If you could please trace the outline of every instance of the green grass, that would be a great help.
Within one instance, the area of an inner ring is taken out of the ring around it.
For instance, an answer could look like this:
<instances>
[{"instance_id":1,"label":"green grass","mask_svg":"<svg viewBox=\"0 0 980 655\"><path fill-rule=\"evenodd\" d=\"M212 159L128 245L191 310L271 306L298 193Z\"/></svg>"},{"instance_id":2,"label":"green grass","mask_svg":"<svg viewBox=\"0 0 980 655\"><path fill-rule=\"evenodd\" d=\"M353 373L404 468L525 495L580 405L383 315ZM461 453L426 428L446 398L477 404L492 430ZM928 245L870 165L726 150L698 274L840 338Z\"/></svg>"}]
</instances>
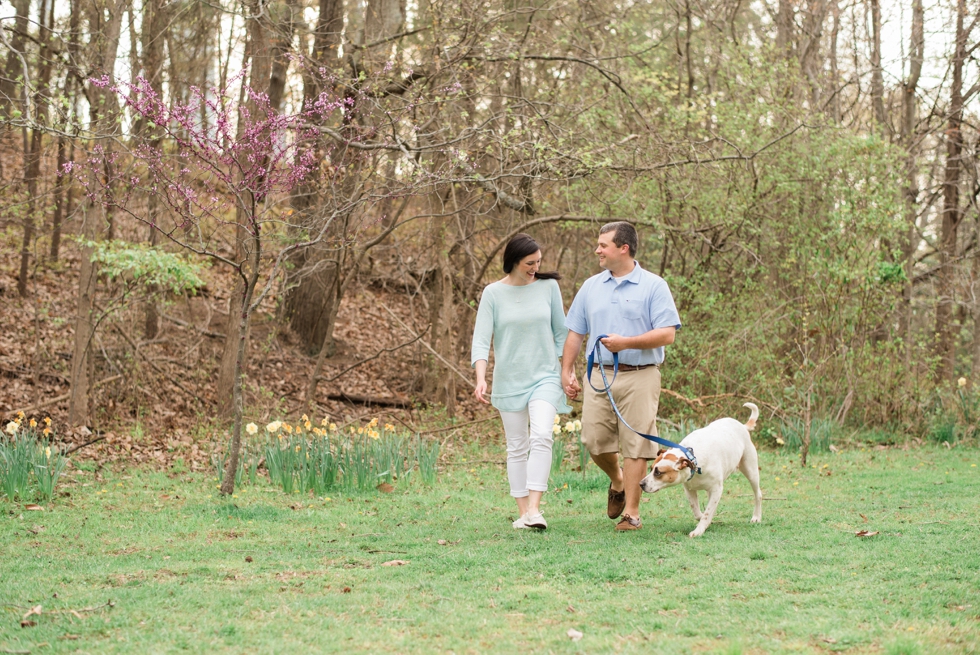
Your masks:
<instances>
[{"instance_id":1,"label":"green grass","mask_svg":"<svg viewBox=\"0 0 980 655\"><path fill-rule=\"evenodd\" d=\"M574 471L556 474L544 510L551 526L544 534L511 529L514 513L501 466L459 463L444 470L434 488L413 482L389 494L334 495L331 500L285 495L262 483L229 500L216 496L213 479L131 470L114 474L71 471L63 488L71 492L39 512L0 502L0 651L120 653L157 652L624 653L890 653L977 652L980 648L980 558L977 505L980 494L980 453L971 449L920 448L820 454L805 471L788 454L762 453L763 524L750 526L749 484L737 472L730 480L716 520L702 539L686 537L695 524L679 488L644 498L642 532L617 534L604 514L606 485L593 468L586 479ZM37 604L43 607L34 627L19 627L24 614ZM585 634L575 643L566 635L571 627ZM873 538L854 537L861 529L880 532ZM403 567L381 566L393 559L409 560Z\"/></svg>"}]
</instances>

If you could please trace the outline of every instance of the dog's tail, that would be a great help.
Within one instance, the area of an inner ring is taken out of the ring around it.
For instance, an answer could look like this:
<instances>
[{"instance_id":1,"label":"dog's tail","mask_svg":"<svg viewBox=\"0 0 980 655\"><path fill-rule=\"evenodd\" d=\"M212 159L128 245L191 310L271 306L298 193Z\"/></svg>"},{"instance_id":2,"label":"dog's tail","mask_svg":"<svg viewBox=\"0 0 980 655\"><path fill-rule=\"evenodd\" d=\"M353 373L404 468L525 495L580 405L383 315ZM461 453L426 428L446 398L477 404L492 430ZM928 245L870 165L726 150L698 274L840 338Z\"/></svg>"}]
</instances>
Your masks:
<instances>
[{"instance_id":1,"label":"dog's tail","mask_svg":"<svg viewBox=\"0 0 980 655\"><path fill-rule=\"evenodd\" d=\"M746 423L744 424L747 430L752 431L756 427L756 423L759 416L759 411L758 407L754 404L750 402L746 402L742 406L750 409L751 413L750 417Z\"/></svg>"}]
</instances>

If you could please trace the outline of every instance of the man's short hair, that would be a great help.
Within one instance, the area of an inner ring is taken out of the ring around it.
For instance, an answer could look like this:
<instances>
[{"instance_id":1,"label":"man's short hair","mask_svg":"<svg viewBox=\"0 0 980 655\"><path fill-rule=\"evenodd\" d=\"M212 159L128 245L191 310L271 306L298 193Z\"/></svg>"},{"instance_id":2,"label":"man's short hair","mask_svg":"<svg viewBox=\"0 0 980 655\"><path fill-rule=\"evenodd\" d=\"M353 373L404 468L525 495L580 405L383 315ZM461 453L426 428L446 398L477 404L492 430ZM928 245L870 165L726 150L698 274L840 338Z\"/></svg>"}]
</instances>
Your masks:
<instances>
[{"instance_id":1,"label":"man's short hair","mask_svg":"<svg viewBox=\"0 0 980 655\"><path fill-rule=\"evenodd\" d=\"M605 224L600 229L599 234L605 234L613 231L613 242L618 248L625 244L629 246L629 255L635 258L638 244L638 236L634 227L629 223L622 221L618 221Z\"/></svg>"}]
</instances>

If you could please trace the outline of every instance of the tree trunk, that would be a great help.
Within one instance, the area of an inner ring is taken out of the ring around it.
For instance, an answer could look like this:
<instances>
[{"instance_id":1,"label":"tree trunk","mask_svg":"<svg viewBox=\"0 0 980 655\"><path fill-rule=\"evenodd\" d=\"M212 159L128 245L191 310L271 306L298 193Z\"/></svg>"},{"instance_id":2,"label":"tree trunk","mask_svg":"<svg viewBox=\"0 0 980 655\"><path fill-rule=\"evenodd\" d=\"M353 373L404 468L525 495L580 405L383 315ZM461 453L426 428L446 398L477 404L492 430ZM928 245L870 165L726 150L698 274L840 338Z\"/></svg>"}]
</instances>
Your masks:
<instances>
[{"instance_id":1,"label":"tree trunk","mask_svg":"<svg viewBox=\"0 0 980 655\"><path fill-rule=\"evenodd\" d=\"M872 41L871 64L872 69L871 84L871 95L873 112L875 124L875 131L883 135L888 134L884 105L884 91L883 72L881 62L881 17L880 0L870 0L872 19Z\"/></svg>"},{"instance_id":2,"label":"tree trunk","mask_svg":"<svg viewBox=\"0 0 980 655\"><path fill-rule=\"evenodd\" d=\"M51 48L51 28L49 24L48 7L48 0L41 0L38 18L41 45L39 56L36 90L33 100L34 113L29 150L25 154L25 177L28 199L24 220L24 234L22 243L18 290L20 296L25 299L28 294L27 285L32 245L35 233L35 215L37 210L38 182L40 174L42 139L47 111L44 93L50 81L52 53ZM24 113L30 118L30 106L25 102ZM50 17L52 23L54 18L52 10Z\"/></svg>"},{"instance_id":3,"label":"tree trunk","mask_svg":"<svg viewBox=\"0 0 980 655\"><path fill-rule=\"evenodd\" d=\"M34 237L36 203L37 193L37 184L40 173L41 145L42 131L39 126L32 130L29 149L26 155L26 162L25 179L28 196L28 200L24 220L24 231L21 252L20 268L17 287L19 295L23 298L28 297L28 279L31 254L31 248Z\"/></svg>"},{"instance_id":4,"label":"tree trunk","mask_svg":"<svg viewBox=\"0 0 980 655\"><path fill-rule=\"evenodd\" d=\"M455 355L453 342L455 317L454 288L451 264L447 257L443 260L440 272L441 302L439 352L446 361L453 362L457 361ZM441 393L441 401L445 404L448 418L454 418L456 407L456 379L452 370L446 368Z\"/></svg>"},{"instance_id":5,"label":"tree trunk","mask_svg":"<svg viewBox=\"0 0 980 655\"><path fill-rule=\"evenodd\" d=\"M23 63L21 59L25 54L25 48L29 25L30 0L14 0L13 4L15 12L14 30L10 40L10 49L7 54L5 73L0 81L0 115L5 117L10 115L11 107L16 104L17 92L17 79L23 76Z\"/></svg>"},{"instance_id":6,"label":"tree trunk","mask_svg":"<svg viewBox=\"0 0 980 655\"><path fill-rule=\"evenodd\" d=\"M793 0L779 0L778 3L776 21L776 47L781 55L788 58L792 55L795 34L794 25L794 17L795 9Z\"/></svg>"},{"instance_id":7,"label":"tree trunk","mask_svg":"<svg viewBox=\"0 0 980 655\"><path fill-rule=\"evenodd\" d=\"M92 365L90 353L95 327L92 315L98 268L91 262L93 248L83 247L81 253L82 259L80 267L74 350L72 365L71 397L69 403L69 425L87 424L90 418L89 395ZM89 21L93 36L93 42L90 46L94 52L93 70L109 75L110 86L114 78L111 63L115 61L118 48L122 16L124 12L124 0L110 0L108 5L93 4L89 8ZM115 121L118 104L110 90L93 85L90 94L94 101L91 106L91 120L96 137L111 142L110 138L118 128ZM109 219L99 205L93 203L91 207L94 211L83 219L82 233L86 240L97 240L101 235L101 224Z\"/></svg>"},{"instance_id":8,"label":"tree trunk","mask_svg":"<svg viewBox=\"0 0 980 655\"><path fill-rule=\"evenodd\" d=\"M922 0L913 0L912 15L912 25L909 55L910 66L909 75L903 84L903 109L901 129L901 144L906 149L905 183L903 194L907 227L907 237L903 245L904 265L906 279L903 289L899 320L899 333L904 341L906 357L911 358L913 341L912 329L912 309L913 279L915 256L919 241L916 223L917 219L919 188L917 169L917 152L915 126L917 110L916 93L924 58L924 10Z\"/></svg>"},{"instance_id":9,"label":"tree trunk","mask_svg":"<svg viewBox=\"0 0 980 655\"><path fill-rule=\"evenodd\" d=\"M65 184L67 177L67 184L70 188L71 182L70 174L63 174L64 167L67 162L67 138L63 135L59 135L57 146L57 169L55 181L54 204L50 250L50 257L53 261L57 261L59 256L62 225L63 219L67 214L65 204L66 199Z\"/></svg>"},{"instance_id":10,"label":"tree trunk","mask_svg":"<svg viewBox=\"0 0 980 655\"><path fill-rule=\"evenodd\" d=\"M936 376L938 382L951 380L954 374L955 352L953 321L955 271L953 262L957 254L958 230L962 215L960 204L960 187L962 168L963 137L961 129L963 117L963 71L966 58L968 34L964 25L966 13L966 0L957 0L956 33L950 91L949 115L945 132L946 142L946 158L943 185L943 201L941 235L939 246L940 264L937 286L936 325L936 353L940 361Z\"/></svg>"},{"instance_id":11,"label":"tree trunk","mask_svg":"<svg viewBox=\"0 0 980 655\"><path fill-rule=\"evenodd\" d=\"M220 491L224 495L230 495L234 492L236 472L239 466L241 447L241 438L244 409L243 402L243 379L250 319L252 297L258 278L258 274L261 257L257 226L253 224L253 230L256 237L247 244L243 244L243 249L248 249L247 264L251 266L251 271L241 271L241 285L243 292L239 299L238 304L241 309L238 317L238 325L235 332L238 336L235 346L236 356L233 374L232 394L233 420L232 439ZM254 217L255 205L253 198L252 215Z\"/></svg>"},{"instance_id":12,"label":"tree trunk","mask_svg":"<svg viewBox=\"0 0 980 655\"><path fill-rule=\"evenodd\" d=\"M247 346L243 342L239 353L240 342L248 338L248 333L240 333L240 329L248 323L241 318L248 308L240 303L250 292L242 278L237 284L229 304L228 321L225 328L226 338L220 364L216 388L216 401L218 414L224 416L235 413L234 386L240 383L240 372L246 369ZM252 16L248 22L248 42L245 49L243 65L250 68L249 86L255 90L268 90L272 66L268 29L268 8L262 2L253 2L249 9ZM250 237L244 227L245 216L243 207L236 208L236 258L241 260L245 253L245 240ZM242 136L244 115L239 118L237 133ZM254 103L250 103L250 111L254 116L255 110Z\"/></svg>"},{"instance_id":13,"label":"tree trunk","mask_svg":"<svg viewBox=\"0 0 980 655\"><path fill-rule=\"evenodd\" d=\"M832 0L831 6L833 18L833 24L830 41L831 94L832 92L831 107L831 115L835 124L840 124L842 120L842 110L840 80L838 56L838 44L841 24L839 0Z\"/></svg>"},{"instance_id":14,"label":"tree trunk","mask_svg":"<svg viewBox=\"0 0 980 655\"><path fill-rule=\"evenodd\" d=\"M91 260L95 249L85 244L81 249L78 298L75 323L74 346L68 415L69 426L89 424L89 392L91 381L89 375L89 364L91 343L94 333L94 324L92 317L97 274L96 266ZM96 216L97 211L84 213L81 233L86 241L92 241L98 238L99 232Z\"/></svg>"},{"instance_id":15,"label":"tree trunk","mask_svg":"<svg viewBox=\"0 0 980 655\"><path fill-rule=\"evenodd\" d=\"M143 3L142 56L142 65L143 75L152 89L158 96L163 97L163 45L167 37L168 19L166 5L163 0L150 0ZM158 335L160 320L159 312L154 298L150 297L143 303L144 315L144 335L147 340L153 339ZM160 207L158 194L150 194L147 200L147 214L150 224L148 236L151 247L157 244L158 232L156 228ZM151 146L155 149L160 146L159 129L142 120L140 127L145 137L152 135Z\"/></svg>"}]
</instances>

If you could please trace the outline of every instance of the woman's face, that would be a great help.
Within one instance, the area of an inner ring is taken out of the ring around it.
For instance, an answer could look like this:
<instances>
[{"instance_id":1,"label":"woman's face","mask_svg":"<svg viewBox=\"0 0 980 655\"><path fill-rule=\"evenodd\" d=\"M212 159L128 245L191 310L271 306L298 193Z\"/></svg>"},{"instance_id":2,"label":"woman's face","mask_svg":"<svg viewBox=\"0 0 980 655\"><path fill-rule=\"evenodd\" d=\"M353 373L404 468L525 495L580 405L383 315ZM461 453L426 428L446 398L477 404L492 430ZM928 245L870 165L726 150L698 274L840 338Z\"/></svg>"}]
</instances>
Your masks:
<instances>
[{"instance_id":1,"label":"woman's face","mask_svg":"<svg viewBox=\"0 0 980 655\"><path fill-rule=\"evenodd\" d=\"M540 250L520 260L515 267L515 273L521 278L529 282L533 280L535 275L539 269L542 257Z\"/></svg>"}]
</instances>

